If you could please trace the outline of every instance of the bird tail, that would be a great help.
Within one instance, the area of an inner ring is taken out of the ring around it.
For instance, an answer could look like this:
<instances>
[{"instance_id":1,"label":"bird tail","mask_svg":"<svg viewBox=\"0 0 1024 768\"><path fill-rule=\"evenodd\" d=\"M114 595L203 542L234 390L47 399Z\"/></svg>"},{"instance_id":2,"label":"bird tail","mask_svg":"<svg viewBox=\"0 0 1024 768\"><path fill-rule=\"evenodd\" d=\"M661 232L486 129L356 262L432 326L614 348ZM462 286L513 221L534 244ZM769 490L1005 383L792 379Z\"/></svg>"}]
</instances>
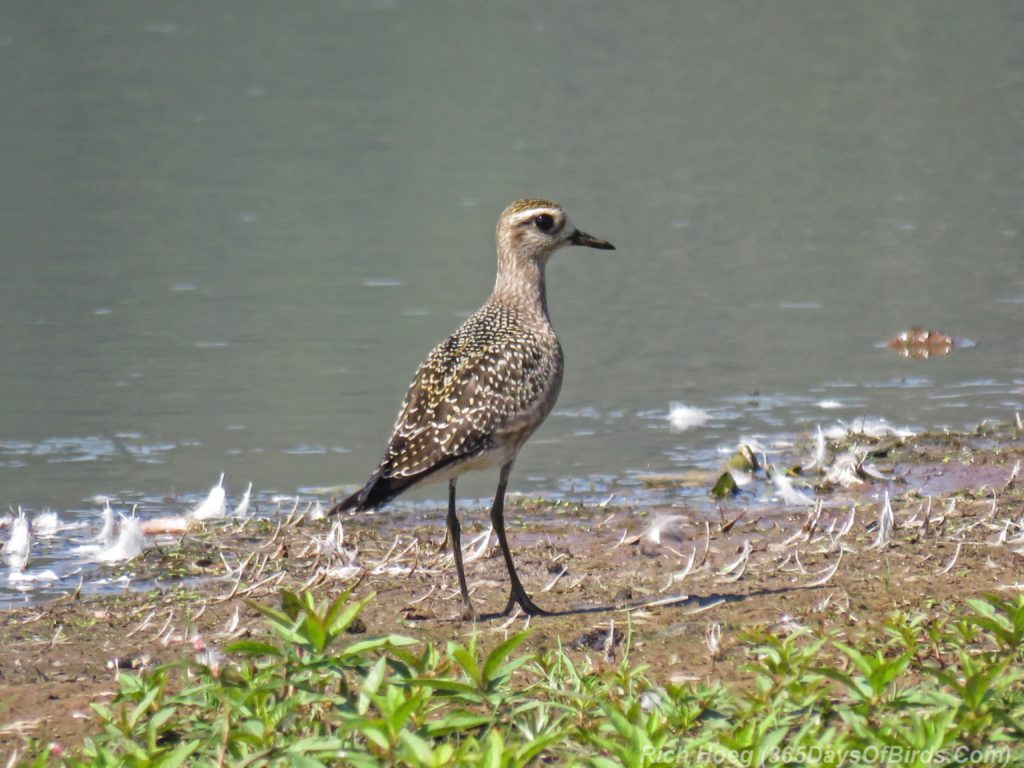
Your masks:
<instances>
[{"instance_id":1,"label":"bird tail","mask_svg":"<svg viewBox=\"0 0 1024 768\"><path fill-rule=\"evenodd\" d=\"M365 511L375 509L387 503L419 480L419 477L410 477L388 478L383 476L382 472L378 471L370 479L364 487L337 503L327 513L327 517L346 511Z\"/></svg>"},{"instance_id":2,"label":"bird tail","mask_svg":"<svg viewBox=\"0 0 1024 768\"><path fill-rule=\"evenodd\" d=\"M326 514L330 516L346 511L365 511L375 509L387 503L405 491L434 475L441 470L464 459L464 456L450 456L422 472L413 475L396 477L385 476L386 465L379 467L364 487L332 506Z\"/></svg>"}]
</instances>

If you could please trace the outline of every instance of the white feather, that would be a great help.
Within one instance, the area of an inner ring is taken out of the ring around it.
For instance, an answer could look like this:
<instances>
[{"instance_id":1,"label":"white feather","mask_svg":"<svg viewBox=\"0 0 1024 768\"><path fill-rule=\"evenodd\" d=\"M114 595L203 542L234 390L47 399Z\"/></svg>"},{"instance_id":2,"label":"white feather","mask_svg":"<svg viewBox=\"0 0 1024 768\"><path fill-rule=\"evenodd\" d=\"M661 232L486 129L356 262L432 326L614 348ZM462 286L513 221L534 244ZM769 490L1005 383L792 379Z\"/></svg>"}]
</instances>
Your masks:
<instances>
[{"instance_id":1,"label":"white feather","mask_svg":"<svg viewBox=\"0 0 1024 768\"><path fill-rule=\"evenodd\" d=\"M190 517L199 520L203 520L224 517L226 512L226 495L223 486L224 473L222 473L217 485L212 488L205 499L193 510L189 514Z\"/></svg>"},{"instance_id":2,"label":"white feather","mask_svg":"<svg viewBox=\"0 0 1024 768\"><path fill-rule=\"evenodd\" d=\"M772 479L780 498L784 504L792 506L810 506L815 504L814 498L794 488L791 480L782 471L774 471L772 474Z\"/></svg>"},{"instance_id":3,"label":"white feather","mask_svg":"<svg viewBox=\"0 0 1024 768\"><path fill-rule=\"evenodd\" d=\"M117 539L112 545L101 551L95 556L98 561L110 563L130 560L141 554L145 545L145 537L140 524L135 516L128 517L122 514L120 527Z\"/></svg>"},{"instance_id":4,"label":"white feather","mask_svg":"<svg viewBox=\"0 0 1024 768\"><path fill-rule=\"evenodd\" d=\"M870 545L869 549L879 549L887 546L891 543L892 533L894 525L894 515L887 489L884 493L884 499L880 507L875 541Z\"/></svg>"},{"instance_id":5,"label":"white feather","mask_svg":"<svg viewBox=\"0 0 1024 768\"><path fill-rule=\"evenodd\" d=\"M318 521L325 518L325 511L322 504L318 499L311 505L306 517L310 521Z\"/></svg>"},{"instance_id":6,"label":"white feather","mask_svg":"<svg viewBox=\"0 0 1024 768\"><path fill-rule=\"evenodd\" d=\"M101 513L102 523L101 529L95 540L102 547L108 547L113 543L115 536L115 520L114 513L110 505L109 500L107 500Z\"/></svg>"},{"instance_id":7,"label":"white feather","mask_svg":"<svg viewBox=\"0 0 1024 768\"><path fill-rule=\"evenodd\" d=\"M18 514L13 519L8 540L4 548L4 557L11 571L16 572L23 571L30 561L31 539L31 530L29 522L19 506Z\"/></svg>"},{"instance_id":8,"label":"white feather","mask_svg":"<svg viewBox=\"0 0 1024 768\"><path fill-rule=\"evenodd\" d=\"M50 537L55 535L63 527L58 515L55 511L47 510L37 514L32 521L32 530L38 536Z\"/></svg>"},{"instance_id":9,"label":"white feather","mask_svg":"<svg viewBox=\"0 0 1024 768\"><path fill-rule=\"evenodd\" d=\"M826 461L826 444L825 437L820 425L817 425L817 431L815 441L814 452L811 461L804 465L804 469L811 469L815 467L823 468Z\"/></svg>"},{"instance_id":10,"label":"white feather","mask_svg":"<svg viewBox=\"0 0 1024 768\"><path fill-rule=\"evenodd\" d=\"M240 517L247 515L251 497L251 493L253 484L250 482L240 501L233 512L233 516Z\"/></svg>"},{"instance_id":11,"label":"white feather","mask_svg":"<svg viewBox=\"0 0 1024 768\"><path fill-rule=\"evenodd\" d=\"M687 521L682 515L658 515L650 524L643 535L646 539L655 544L663 544L663 539L675 543L679 543L686 539L685 528Z\"/></svg>"},{"instance_id":12,"label":"white feather","mask_svg":"<svg viewBox=\"0 0 1024 768\"><path fill-rule=\"evenodd\" d=\"M681 432L691 428L701 426L707 422L709 418L709 414L705 411L699 408L691 407L679 402L671 402L668 417L671 429L675 432Z\"/></svg>"}]
</instances>

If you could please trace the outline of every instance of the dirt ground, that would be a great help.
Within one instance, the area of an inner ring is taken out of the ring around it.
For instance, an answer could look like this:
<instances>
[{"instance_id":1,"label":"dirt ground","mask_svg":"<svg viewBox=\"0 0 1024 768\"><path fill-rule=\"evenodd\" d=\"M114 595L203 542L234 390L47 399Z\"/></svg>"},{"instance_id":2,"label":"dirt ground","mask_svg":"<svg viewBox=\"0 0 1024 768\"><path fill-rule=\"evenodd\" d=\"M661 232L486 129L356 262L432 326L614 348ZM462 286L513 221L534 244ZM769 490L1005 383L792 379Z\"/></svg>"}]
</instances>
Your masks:
<instances>
[{"instance_id":1,"label":"dirt ground","mask_svg":"<svg viewBox=\"0 0 1024 768\"><path fill-rule=\"evenodd\" d=\"M534 631L526 646L533 651L562 645L598 664L614 663L624 651L622 632L631 629L631 660L652 665L650 674L665 681L733 680L741 677L742 652L732 653L738 633L755 625L783 633L799 625L815 630L859 631L897 607L931 613L963 598L990 592L1011 594L1024 588L1024 475L1012 476L1024 455L1020 430L1010 425L969 435L931 435L887 442L876 458L889 480L869 476L849 489L815 484L821 506L755 506L741 495L720 504L590 507L517 499L506 510L510 539L521 578L536 602L556 615L533 618L490 618L475 625L487 643L529 624ZM368 634L396 633L442 641L474 632L474 624L461 621L457 582L441 524L411 529L381 528L386 516L345 518L339 527L298 519L215 525L170 545L150 549L132 569L159 582L155 590L102 598L67 596L47 604L13 610L0 615L0 754L21 746L26 736L73 746L96 727L88 704L113 697L118 670L155 664L266 631L260 616L246 600L276 604L278 589L308 587L322 600L357 582L356 595L378 594L362 615ZM478 611L503 609L509 587L495 538L468 524L462 531L469 582ZM879 497L888 489L894 524L889 542ZM710 653L707 638L721 629L718 653Z\"/></svg>"}]
</instances>

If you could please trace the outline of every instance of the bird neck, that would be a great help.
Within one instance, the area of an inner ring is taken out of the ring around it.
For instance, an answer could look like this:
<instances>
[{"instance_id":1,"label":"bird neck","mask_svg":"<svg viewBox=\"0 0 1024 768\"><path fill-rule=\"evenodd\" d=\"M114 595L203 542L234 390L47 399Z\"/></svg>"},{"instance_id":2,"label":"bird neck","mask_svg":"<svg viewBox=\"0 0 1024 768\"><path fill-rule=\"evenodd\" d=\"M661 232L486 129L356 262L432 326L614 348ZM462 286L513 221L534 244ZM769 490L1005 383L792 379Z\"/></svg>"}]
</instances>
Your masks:
<instances>
[{"instance_id":1,"label":"bird neck","mask_svg":"<svg viewBox=\"0 0 1024 768\"><path fill-rule=\"evenodd\" d=\"M524 311L536 313L549 320L546 297L545 270L543 261L532 259L515 259L504 254L499 254L497 277L491 299L514 305Z\"/></svg>"}]
</instances>

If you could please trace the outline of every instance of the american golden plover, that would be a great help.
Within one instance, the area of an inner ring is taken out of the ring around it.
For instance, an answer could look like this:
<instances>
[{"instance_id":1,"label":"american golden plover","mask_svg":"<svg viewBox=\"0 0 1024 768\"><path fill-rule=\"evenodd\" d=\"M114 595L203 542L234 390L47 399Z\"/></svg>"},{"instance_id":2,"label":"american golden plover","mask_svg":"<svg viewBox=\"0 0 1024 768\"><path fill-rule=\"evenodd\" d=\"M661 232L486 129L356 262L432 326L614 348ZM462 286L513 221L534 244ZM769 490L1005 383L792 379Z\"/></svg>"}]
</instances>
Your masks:
<instances>
[{"instance_id":1,"label":"american golden plover","mask_svg":"<svg viewBox=\"0 0 1024 768\"><path fill-rule=\"evenodd\" d=\"M406 395L383 459L363 488L334 506L329 513L377 508L408 489L427 482L449 481L447 524L466 618L475 617L465 578L456 505L456 480L466 471L500 467L499 482L490 515L510 577L511 591L503 616L518 604L529 616L546 613L531 600L519 580L507 542L503 516L504 499L509 476L520 448L550 413L560 391L564 366L562 349L549 319L545 286L545 263L562 246L577 245L613 250L614 245L576 229L560 206L547 200L527 199L514 202L501 214L497 227L497 276L492 295L458 330L434 349L418 369Z\"/></svg>"}]
</instances>

